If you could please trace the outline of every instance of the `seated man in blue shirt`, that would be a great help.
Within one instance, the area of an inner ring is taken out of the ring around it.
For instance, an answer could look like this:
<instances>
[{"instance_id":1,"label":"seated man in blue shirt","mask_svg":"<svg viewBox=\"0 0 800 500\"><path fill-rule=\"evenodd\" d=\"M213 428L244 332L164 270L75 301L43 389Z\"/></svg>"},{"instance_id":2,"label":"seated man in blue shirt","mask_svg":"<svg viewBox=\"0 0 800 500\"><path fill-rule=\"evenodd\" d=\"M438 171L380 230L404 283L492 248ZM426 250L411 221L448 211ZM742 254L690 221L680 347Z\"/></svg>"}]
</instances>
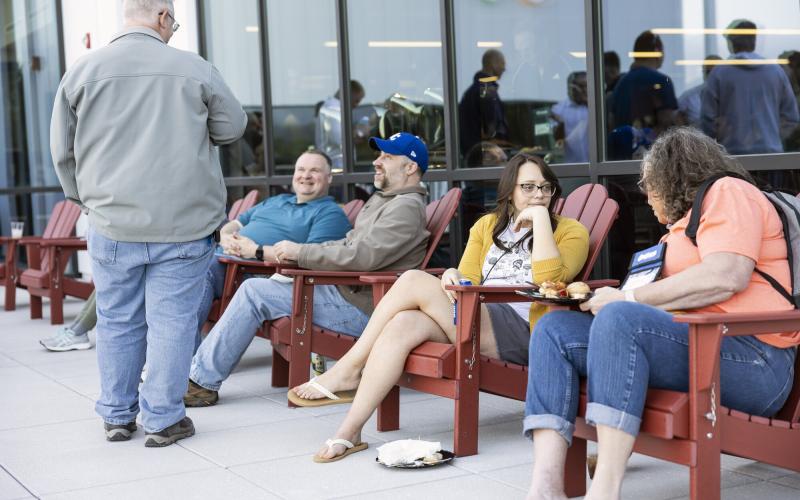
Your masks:
<instances>
[{"instance_id":1,"label":"seated man in blue shirt","mask_svg":"<svg viewBox=\"0 0 800 500\"><path fill-rule=\"evenodd\" d=\"M267 261L276 261L271 245L284 240L300 243L317 243L344 238L351 226L345 214L328 193L332 179L330 159L319 150L311 150L304 153L297 159L292 183L294 194L282 194L268 198L221 228L220 235L220 247L225 254L246 258L255 258ZM201 306L198 312L198 331L202 328L210 311L213 300L222 296L226 266L215 259L208 270Z\"/></svg>"}]
</instances>

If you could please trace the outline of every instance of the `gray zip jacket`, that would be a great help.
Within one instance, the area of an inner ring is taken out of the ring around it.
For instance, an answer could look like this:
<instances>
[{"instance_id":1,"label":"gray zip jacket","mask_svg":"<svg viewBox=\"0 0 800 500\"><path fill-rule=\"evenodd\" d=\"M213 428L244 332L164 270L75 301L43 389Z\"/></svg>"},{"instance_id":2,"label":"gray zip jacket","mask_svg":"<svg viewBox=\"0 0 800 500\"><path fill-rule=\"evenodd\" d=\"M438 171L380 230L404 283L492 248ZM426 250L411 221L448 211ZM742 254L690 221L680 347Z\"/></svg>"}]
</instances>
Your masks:
<instances>
[{"instance_id":1,"label":"gray zip jacket","mask_svg":"<svg viewBox=\"0 0 800 500\"><path fill-rule=\"evenodd\" d=\"M153 29L133 26L114 37L109 45L83 57L65 74L57 91L51 123L51 152L57 175L67 198L79 204L88 215L92 228L104 236L118 241L141 242L187 242L209 236L225 219L226 192L222 173L214 145L232 143L242 136L247 122L246 114L216 68L195 54L169 47Z\"/></svg>"}]
</instances>

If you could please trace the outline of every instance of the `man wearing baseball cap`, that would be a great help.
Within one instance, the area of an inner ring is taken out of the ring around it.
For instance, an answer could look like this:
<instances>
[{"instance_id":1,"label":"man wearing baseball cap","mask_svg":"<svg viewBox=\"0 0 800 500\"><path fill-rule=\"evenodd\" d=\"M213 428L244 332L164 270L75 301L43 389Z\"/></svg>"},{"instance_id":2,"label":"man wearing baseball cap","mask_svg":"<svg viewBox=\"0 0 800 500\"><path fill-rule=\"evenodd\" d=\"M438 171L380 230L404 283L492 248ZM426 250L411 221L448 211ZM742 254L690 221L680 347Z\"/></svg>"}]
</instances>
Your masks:
<instances>
[{"instance_id":1,"label":"man wearing baseball cap","mask_svg":"<svg viewBox=\"0 0 800 500\"><path fill-rule=\"evenodd\" d=\"M701 96L701 125L703 132L714 138L732 154L778 153L784 151L782 140L790 135L800 122L797 103L788 77L780 66L769 62L756 52L756 34L758 30L754 22L744 19L736 19L727 27L725 35L731 55L725 64L716 66L709 75Z\"/></svg>"},{"instance_id":2,"label":"man wearing baseball cap","mask_svg":"<svg viewBox=\"0 0 800 500\"><path fill-rule=\"evenodd\" d=\"M386 139L370 138L369 145L380 154L373 163L375 169L374 184L378 190L366 203L357 217L353 228L343 239L321 243L300 244L288 241L277 242L272 248L280 263L294 262L303 268L328 271L370 271L393 270L402 271L419 267L424 257L429 233L426 229L426 189L419 183L428 166L428 153L425 144L413 134L401 132ZM252 279L244 282L219 320L199 348L193 360L187 397L196 406L209 406L217 403L219 386L233 370L263 321L291 315L292 284L270 279ZM315 287L313 308L315 324L326 329L354 336L360 336L373 310L371 290L367 287L324 285Z\"/></svg>"}]
</instances>

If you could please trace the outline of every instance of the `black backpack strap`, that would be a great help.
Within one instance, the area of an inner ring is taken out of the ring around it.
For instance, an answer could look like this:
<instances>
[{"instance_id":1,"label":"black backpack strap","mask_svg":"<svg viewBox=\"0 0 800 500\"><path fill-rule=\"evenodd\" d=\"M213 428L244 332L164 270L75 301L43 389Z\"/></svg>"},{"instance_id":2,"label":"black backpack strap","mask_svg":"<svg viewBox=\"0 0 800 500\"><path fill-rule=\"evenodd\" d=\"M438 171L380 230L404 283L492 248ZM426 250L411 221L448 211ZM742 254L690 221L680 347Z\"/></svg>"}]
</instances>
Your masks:
<instances>
[{"instance_id":1,"label":"black backpack strap","mask_svg":"<svg viewBox=\"0 0 800 500\"><path fill-rule=\"evenodd\" d=\"M772 276L765 272L764 272L757 268L754 268L755 273L756 272L763 278L791 304L795 307L798 307L794 299L790 293L776 280Z\"/></svg>"},{"instance_id":2,"label":"black backpack strap","mask_svg":"<svg viewBox=\"0 0 800 500\"><path fill-rule=\"evenodd\" d=\"M702 204L705 196L708 190L714 182L723 177L731 175L727 173L721 173L713 176L701 183L695 195L695 198L692 206L690 220L685 230L685 234L692 242L694 246L698 246L696 240L701 214Z\"/></svg>"}]
</instances>

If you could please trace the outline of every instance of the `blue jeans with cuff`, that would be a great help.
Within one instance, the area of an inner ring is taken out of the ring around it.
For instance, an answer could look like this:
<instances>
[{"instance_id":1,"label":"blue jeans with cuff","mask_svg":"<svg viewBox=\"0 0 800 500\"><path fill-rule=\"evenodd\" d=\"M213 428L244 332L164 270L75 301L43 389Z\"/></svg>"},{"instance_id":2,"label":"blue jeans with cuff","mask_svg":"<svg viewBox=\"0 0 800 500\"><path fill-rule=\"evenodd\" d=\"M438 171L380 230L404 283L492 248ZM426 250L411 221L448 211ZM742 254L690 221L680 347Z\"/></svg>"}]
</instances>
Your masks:
<instances>
[{"instance_id":1,"label":"blue jeans with cuff","mask_svg":"<svg viewBox=\"0 0 800 500\"><path fill-rule=\"evenodd\" d=\"M105 421L112 424L125 424L135 420L141 408L142 424L147 432L158 432L183 419L186 413L183 402L195 339L197 310L200 305L200 296L196 291L202 288L209 262L213 255L214 243L211 237L180 243L123 242L109 239L90 229L88 235L88 251L91 258L97 305L97 355L101 381L101 393L94 409ZM140 375L146 358L148 366L148 375L139 392Z\"/></svg>"},{"instance_id":2,"label":"blue jeans with cuff","mask_svg":"<svg viewBox=\"0 0 800 500\"><path fill-rule=\"evenodd\" d=\"M292 311L293 284L265 278L252 278L243 282L220 319L202 342L193 359L190 377L192 381L209 390L219 390L222 383L231 373L255 336L258 329L264 321L290 316ZM313 323L326 329L352 336L360 336L369 319L367 315L344 299L335 286L331 285L314 286Z\"/></svg>"},{"instance_id":3,"label":"blue jeans with cuff","mask_svg":"<svg viewBox=\"0 0 800 500\"><path fill-rule=\"evenodd\" d=\"M535 429L551 429L557 431L570 445L579 402L579 377L588 377L588 404L586 412L587 423L619 429L633 436L638 435L648 387L679 391L688 391L689 372L688 325L673 322L671 314L647 305L628 302L615 302L605 306L595 318L590 314L571 311L555 311L547 314L538 321L531 337L529 356L529 376L523 427L525 435L530 437ZM726 407L759 416L770 416L781 409L791 390L796 348L776 348L749 335L722 338L720 361L721 403Z\"/></svg>"}]
</instances>

